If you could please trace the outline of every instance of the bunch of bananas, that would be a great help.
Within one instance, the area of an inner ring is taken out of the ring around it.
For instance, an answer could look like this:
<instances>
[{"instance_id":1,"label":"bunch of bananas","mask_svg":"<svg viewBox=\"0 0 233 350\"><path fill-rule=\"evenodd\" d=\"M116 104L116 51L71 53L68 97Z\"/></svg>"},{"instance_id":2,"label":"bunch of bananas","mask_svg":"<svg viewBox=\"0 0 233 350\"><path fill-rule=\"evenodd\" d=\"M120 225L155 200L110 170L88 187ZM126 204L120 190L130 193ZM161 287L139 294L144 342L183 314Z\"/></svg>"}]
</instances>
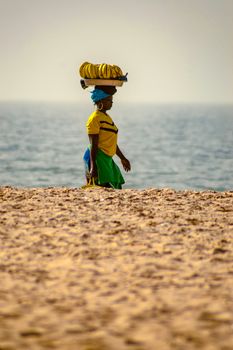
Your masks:
<instances>
[{"instance_id":1,"label":"bunch of bananas","mask_svg":"<svg viewBox=\"0 0 233 350\"><path fill-rule=\"evenodd\" d=\"M104 63L100 64L93 64L88 62L84 62L80 67L79 70L80 76L85 79L117 79L121 77L123 77L123 73L120 67L117 66Z\"/></svg>"}]
</instances>

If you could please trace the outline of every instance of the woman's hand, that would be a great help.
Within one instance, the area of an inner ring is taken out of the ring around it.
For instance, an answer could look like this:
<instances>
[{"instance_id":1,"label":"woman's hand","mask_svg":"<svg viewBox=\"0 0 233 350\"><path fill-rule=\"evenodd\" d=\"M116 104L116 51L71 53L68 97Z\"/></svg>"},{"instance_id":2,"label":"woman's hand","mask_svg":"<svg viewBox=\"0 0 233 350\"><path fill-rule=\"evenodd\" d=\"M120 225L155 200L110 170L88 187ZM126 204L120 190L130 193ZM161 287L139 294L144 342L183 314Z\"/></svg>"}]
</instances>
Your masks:
<instances>
[{"instance_id":1,"label":"woman's hand","mask_svg":"<svg viewBox=\"0 0 233 350\"><path fill-rule=\"evenodd\" d=\"M131 165L128 159L124 158L123 159L122 157L121 162L125 171L127 172L131 170Z\"/></svg>"},{"instance_id":2,"label":"woman's hand","mask_svg":"<svg viewBox=\"0 0 233 350\"><path fill-rule=\"evenodd\" d=\"M91 180L93 177L94 179L98 177L97 168L95 167L91 167L90 172L90 176Z\"/></svg>"},{"instance_id":3,"label":"woman's hand","mask_svg":"<svg viewBox=\"0 0 233 350\"><path fill-rule=\"evenodd\" d=\"M128 172L129 171L131 170L131 165L128 159L126 158L125 157L123 153L121 151L118 145L117 144L117 148L116 153L117 155L120 159L123 166L124 170Z\"/></svg>"}]
</instances>

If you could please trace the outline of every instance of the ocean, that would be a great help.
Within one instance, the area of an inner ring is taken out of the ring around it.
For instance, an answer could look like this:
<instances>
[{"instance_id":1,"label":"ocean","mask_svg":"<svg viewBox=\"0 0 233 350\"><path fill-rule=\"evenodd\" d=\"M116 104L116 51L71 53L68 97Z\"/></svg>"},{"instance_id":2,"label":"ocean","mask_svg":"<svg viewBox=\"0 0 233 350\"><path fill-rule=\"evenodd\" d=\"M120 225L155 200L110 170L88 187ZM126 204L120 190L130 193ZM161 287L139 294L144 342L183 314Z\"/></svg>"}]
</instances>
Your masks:
<instances>
[{"instance_id":1,"label":"ocean","mask_svg":"<svg viewBox=\"0 0 233 350\"><path fill-rule=\"evenodd\" d=\"M132 171L128 173L122 171L126 182L124 188L142 189L147 188L172 188L178 190L207 190L222 191L233 190L233 105L170 105L136 104L120 105L116 103L109 113L119 129L119 145L126 157L131 161ZM85 182L84 175L83 154L88 144L88 140L85 129L86 120L93 109L92 105L82 106L75 104L29 103L0 103L0 186L35 187L81 187ZM121 166L116 156L115 161Z\"/></svg>"}]
</instances>

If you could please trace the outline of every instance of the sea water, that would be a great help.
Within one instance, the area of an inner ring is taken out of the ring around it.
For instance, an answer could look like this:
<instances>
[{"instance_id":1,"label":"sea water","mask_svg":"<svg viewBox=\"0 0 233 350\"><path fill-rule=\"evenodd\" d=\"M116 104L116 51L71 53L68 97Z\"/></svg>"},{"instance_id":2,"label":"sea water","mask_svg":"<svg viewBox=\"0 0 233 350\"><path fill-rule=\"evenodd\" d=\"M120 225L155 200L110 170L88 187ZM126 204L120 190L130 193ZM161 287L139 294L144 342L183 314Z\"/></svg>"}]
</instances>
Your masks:
<instances>
[{"instance_id":1,"label":"sea water","mask_svg":"<svg viewBox=\"0 0 233 350\"><path fill-rule=\"evenodd\" d=\"M233 190L233 105L168 105L136 104L120 105L115 104L109 113L119 129L119 146L127 158L131 161L132 171L128 173L123 172L126 183L124 188L171 188L181 190L185 189L222 191ZM44 187L57 186L79 187L85 183L84 176L83 154L88 144L85 126L86 120L94 108L91 104L87 106L80 106L76 104L22 103L0 103L0 186ZM115 157L117 164L121 166L120 161Z\"/></svg>"}]
</instances>

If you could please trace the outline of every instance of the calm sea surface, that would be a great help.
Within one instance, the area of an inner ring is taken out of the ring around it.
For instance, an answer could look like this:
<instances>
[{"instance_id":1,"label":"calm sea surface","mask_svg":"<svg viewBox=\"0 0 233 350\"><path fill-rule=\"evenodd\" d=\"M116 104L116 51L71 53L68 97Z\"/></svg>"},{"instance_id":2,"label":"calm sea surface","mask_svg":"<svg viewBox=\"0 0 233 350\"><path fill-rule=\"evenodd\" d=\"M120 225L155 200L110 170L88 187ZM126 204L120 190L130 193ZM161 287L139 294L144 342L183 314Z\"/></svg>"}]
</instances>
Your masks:
<instances>
[{"instance_id":1,"label":"calm sea surface","mask_svg":"<svg viewBox=\"0 0 233 350\"><path fill-rule=\"evenodd\" d=\"M161 188L168 187L176 189L192 189L201 190L205 189L221 191L228 190L233 190L233 106L195 105L137 105L114 106L110 113L119 129L119 146L131 161L132 171L124 175L126 182L125 188ZM78 187L84 184L84 169L82 157L88 142L85 130L86 119L93 110L92 105L88 106L43 104L0 103L0 186L7 185L29 187L65 186Z\"/></svg>"}]
</instances>

